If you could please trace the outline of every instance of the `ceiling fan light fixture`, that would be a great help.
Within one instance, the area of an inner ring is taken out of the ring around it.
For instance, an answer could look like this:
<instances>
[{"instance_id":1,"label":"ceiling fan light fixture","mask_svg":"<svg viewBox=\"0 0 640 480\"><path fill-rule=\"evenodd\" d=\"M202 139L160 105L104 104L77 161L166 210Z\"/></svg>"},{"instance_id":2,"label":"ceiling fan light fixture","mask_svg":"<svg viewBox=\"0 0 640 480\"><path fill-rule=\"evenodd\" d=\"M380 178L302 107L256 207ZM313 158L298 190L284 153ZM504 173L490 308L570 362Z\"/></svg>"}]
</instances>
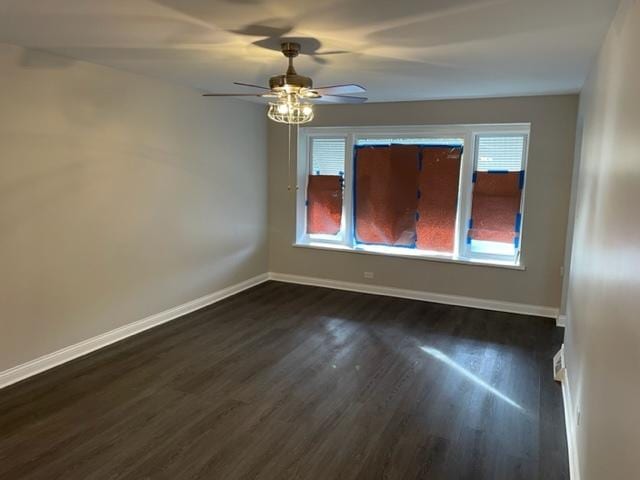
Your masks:
<instances>
[{"instance_id":1,"label":"ceiling fan light fixture","mask_svg":"<svg viewBox=\"0 0 640 480\"><path fill-rule=\"evenodd\" d=\"M328 103L348 103L352 104L366 102L366 98L349 95L353 93L361 93L367 91L362 86L354 84L343 84L314 88L312 79L297 73L293 65L293 59L300 54L300 44L292 41L284 41L281 45L282 52L288 60L288 67L285 73L270 77L268 87L240 82L233 82L237 85L259 89L260 93L240 93L236 94L216 93L205 93L204 96L211 97L225 97L232 96L255 97L276 99L269 103L267 114L270 119L279 123L299 125L307 123L313 120L314 116L313 102L319 100Z\"/></svg>"},{"instance_id":2,"label":"ceiling fan light fixture","mask_svg":"<svg viewBox=\"0 0 640 480\"><path fill-rule=\"evenodd\" d=\"M269 103L268 116L271 120L281 123L288 124L302 124L307 123L313 120L314 116L313 105L306 103L301 103L297 100L290 101L284 100L277 103Z\"/></svg>"}]
</instances>

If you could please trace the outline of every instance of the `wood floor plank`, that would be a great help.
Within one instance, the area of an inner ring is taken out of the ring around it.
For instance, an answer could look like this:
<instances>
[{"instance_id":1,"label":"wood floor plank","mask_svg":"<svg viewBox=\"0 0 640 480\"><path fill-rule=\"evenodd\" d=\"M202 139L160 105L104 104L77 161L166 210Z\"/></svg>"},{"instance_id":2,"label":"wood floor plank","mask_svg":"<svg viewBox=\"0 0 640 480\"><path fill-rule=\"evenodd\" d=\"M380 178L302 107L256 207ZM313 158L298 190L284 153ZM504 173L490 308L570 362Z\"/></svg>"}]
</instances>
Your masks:
<instances>
[{"instance_id":1,"label":"wood floor plank","mask_svg":"<svg viewBox=\"0 0 640 480\"><path fill-rule=\"evenodd\" d=\"M384 479L554 479L569 479L561 390L552 377L551 360L562 341L562 331L547 319L275 282L269 282L0 391L0 480L225 479L338 479L361 480Z\"/></svg>"}]
</instances>

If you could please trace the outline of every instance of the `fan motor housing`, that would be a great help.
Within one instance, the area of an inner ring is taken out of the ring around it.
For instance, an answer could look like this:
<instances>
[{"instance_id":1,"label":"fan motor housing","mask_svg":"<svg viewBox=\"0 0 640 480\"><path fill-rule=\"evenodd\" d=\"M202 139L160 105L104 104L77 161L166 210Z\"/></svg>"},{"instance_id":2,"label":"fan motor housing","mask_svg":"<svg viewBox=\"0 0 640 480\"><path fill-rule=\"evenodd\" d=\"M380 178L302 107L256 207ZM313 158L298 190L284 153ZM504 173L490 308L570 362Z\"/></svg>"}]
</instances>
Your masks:
<instances>
[{"instance_id":1,"label":"fan motor housing","mask_svg":"<svg viewBox=\"0 0 640 480\"><path fill-rule=\"evenodd\" d=\"M286 85L296 87L299 89L304 88L311 89L313 84L311 78L304 76L296 74L286 74L284 75L279 75L271 77L269 81L269 85L271 89L276 90L280 90L285 89Z\"/></svg>"}]
</instances>

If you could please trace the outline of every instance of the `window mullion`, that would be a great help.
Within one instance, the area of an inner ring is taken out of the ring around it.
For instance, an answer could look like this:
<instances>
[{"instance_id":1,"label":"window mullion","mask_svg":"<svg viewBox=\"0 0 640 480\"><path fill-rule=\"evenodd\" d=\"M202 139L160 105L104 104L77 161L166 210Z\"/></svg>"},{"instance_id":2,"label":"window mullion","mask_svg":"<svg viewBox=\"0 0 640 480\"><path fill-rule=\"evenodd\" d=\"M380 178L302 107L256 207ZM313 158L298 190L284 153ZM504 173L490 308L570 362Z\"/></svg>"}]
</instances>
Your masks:
<instances>
[{"instance_id":1,"label":"window mullion","mask_svg":"<svg viewBox=\"0 0 640 480\"><path fill-rule=\"evenodd\" d=\"M352 133L347 135L345 148L344 179L343 219L343 243L350 247L354 245L353 234L353 181L354 177L353 166L353 160L355 140L355 135Z\"/></svg>"},{"instance_id":2,"label":"window mullion","mask_svg":"<svg viewBox=\"0 0 640 480\"><path fill-rule=\"evenodd\" d=\"M472 184L472 179L474 167L475 149L475 136L472 132L465 133L465 142L462 163L459 192L459 205L456 222L456 238L457 240L454 252L454 258L459 257L464 258L468 256L467 245L466 238L467 240L468 222L471 214Z\"/></svg>"},{"instance_id":3,"label":"window mullion","mask_svg":"<svg viewBox=\"0 0 640 480\"><path fill-rule=\"evenodd\" d=\"M307 177L310 170L311 161L310 148L310 136L304 133L298 135L297 141L296 172L296 176L298 189L295 193L296 197L296 241L300 241L307 237L306 230L306 208L307 186Z\"/></svg>"}]
</instances>

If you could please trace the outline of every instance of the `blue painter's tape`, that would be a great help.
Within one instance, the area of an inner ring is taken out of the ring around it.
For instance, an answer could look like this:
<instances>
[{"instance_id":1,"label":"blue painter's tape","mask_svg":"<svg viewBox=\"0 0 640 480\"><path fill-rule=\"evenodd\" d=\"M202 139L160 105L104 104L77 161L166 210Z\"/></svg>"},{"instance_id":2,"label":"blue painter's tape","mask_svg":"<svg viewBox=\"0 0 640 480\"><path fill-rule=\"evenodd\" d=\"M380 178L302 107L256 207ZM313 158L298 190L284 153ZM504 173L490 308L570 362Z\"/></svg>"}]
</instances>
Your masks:
<instances>
[{"instance_id":1,"label":"blue painter's tape","mask_svg":"<svg viewBox=\"0 0 640 480\"><path fill-rule=\"evenodd\" d=\"M316 170L316 175L320 175L320 170Z\"/></svg>"},{"instance_id":2,"label":"blue painter's tape","mask_svg":"<svg viewBox=\"0 0 640 480\"><path fill-rule=\"evenodd\" d=\"M339 176L343 177L344 176L344 172L342 171L340 171L338 172Z\"/></svg>"},{"instance_id":3,"label":"blue painter's tape","mask_svg":"<svg viewBox=\"0 0 640 480\"><path fill-rule=\"evenodd\" d=\"M526 171L522 170L519 173L519 189L521 190L524 188L525 172Z\"/></svg>"},{"instance_id":4,"label":"blue painter's tape","mask_svg":"<svg viewBox=\"0 0 640 480\"><path fill-rule=\"evenodd\" d=\"M514 244L515 248L519 248L519 244L520 238L519 236L515 236L514 239Z\"/></svg>"},{"instance_id":5,"label":"blue painter's tape","mask_svg":"<svg viewBox=\"0 0 640 480\"><path fill-rule=\"evenodd\" d=\"M305 200L305 206L308 206L309 203L308 200Z\"/></svg>"},{"instance_id":6,"label":"blue painter's tape","mask_svg":"<svg viewBox=\"0 0 640 480\"><path fill-rule=\"evenodd\" d=\"M473 220L471 217L468 222L468 228L471 229L472 229L473 225Z\"/></svg>"},{"instance_id":7,"label":"blue painter's tape","mask_svg":"<svg viewBox=\"0 0 640 480\"><path fill-rule=\"evenodd\" d=\"M392 145L387 143L387 144L364 145L354 145L354 149L358 149L371 148L375 149L376 148L388 148Z\"/></svg>"},{"instance_id":8,"label":"blue painter's tape","mask_svg":"<svg viewBox=\"0 0 640 480\"><path fill-rule=\"evenodd\" d=\"M418 213L416 210L415 217L416 221L419 221L420 217L419 211Z\"/></svg>"},{"instance_id":9,"label":"blue painter's tape","mask_svg":"<svg viewBox=\"0 0 640 480\"><path fill-rule=\"evenodd\" d=\"M463 148L459 145L447 144L417 144L420 148L424 149L435 148L448 148L452 149L459 148Z\"/></svg>"},{"instance_id":10,"label":"blue painter's tape","mask_svg":"<svg viewBox=\"0 0 640 480\"><path fill-rule=\"evenodd\" d=\"M477 171L474 171L472 175L472 183L476 183L477 179Z\"/></svg>"},{"instance_id":11,"label":"blue painter's tape","mask_svg":"<svg viewBox=\"0 0 640 480\"><path fill-rule=\"evenodd\" d=\"M507 170L488 170L487 173L492 174L507 174L510 172Z\"/></svg>"},{"instance_id":12,"label":"blue painter's tape","mask_svg":"<svg viewBox=\"0 0 640 480\"><path fill-rule=\"evenodd\" d=\"M467 243L469 245L470 245L472 240L471 236L467 236L466 244Z\"/></svg>"},{"instance_id":13,"label":"blue painter's tape","mask_svg":"<svg viewBox=\"0 0 640 480\"><path fill-rule=\"evenodd\" d=\"M515 220L515 232L518 233L520 232L521 220L522 216L520 212L519 211L516 215Z\"/></svg>"},{"instance_id":14,"label":"blue painter's tape","mask_svg":"<svg viewBox=\"0 0 640 480\"><path fill-rule=\"evenodd\" d=\"M414 144L420 147L421 149L438 148L439 148L460 149L462 152L462 146L460 145L444 144Z\"/></svg>"},{"instance_id":15,"label":"blue painter's tape","mask_svg":"<svg viewBox=\"0 0 640 480\"><path fill-rule=\"evenodd\" d=\"M441 148L460 149L461 154L464 150L462 145L446 144L419 144L397 143L385 143L383 144L359 144L354 145L354 149L367 148L387 148L391 146L414 146L422 148Z\"/></svg>"}]
</instances>

